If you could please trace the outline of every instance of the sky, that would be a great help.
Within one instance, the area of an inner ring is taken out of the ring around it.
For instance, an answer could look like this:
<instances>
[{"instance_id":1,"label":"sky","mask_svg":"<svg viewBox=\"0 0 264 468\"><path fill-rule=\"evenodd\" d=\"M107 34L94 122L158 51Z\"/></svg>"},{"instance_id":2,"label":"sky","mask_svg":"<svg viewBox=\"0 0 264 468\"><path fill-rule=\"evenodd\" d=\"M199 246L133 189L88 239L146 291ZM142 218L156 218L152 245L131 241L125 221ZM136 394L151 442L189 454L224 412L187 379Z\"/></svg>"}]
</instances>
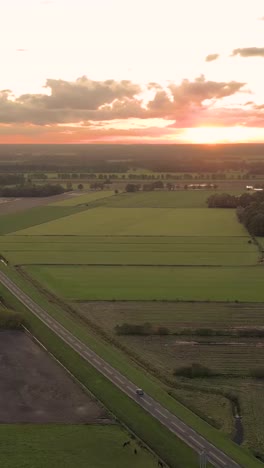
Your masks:
<instances>
[{"instance_id":1,"label":"sky","mask_svg":"<svg viewBox=\"0 0 264 468\"><path fill-rule=\"evenodd\" d=\"M264 142L264 0L5 0L1 0L0 35L0 143L197 143Z\"/></svg>"}]
</instances>

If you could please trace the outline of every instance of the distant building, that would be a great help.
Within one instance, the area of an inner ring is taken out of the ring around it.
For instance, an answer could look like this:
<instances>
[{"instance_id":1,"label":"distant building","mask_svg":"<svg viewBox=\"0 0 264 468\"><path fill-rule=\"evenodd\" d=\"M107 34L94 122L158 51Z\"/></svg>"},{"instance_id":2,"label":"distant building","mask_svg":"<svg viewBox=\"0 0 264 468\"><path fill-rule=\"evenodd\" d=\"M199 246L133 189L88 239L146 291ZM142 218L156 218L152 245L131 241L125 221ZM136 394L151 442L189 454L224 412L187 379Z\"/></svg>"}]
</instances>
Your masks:
<instances>
[{"instance_id":1,"label":"distant building","mask_svg":"<svg viewBox=\"0 0 264 468\"><path fill-rule=\"evenodd\" d=\"M250 191L260 192L264 190L264 189L260 187L256 187L249 185L247 185L246 188L246 190L252 190Z\"/></svg>"}]
</instances>

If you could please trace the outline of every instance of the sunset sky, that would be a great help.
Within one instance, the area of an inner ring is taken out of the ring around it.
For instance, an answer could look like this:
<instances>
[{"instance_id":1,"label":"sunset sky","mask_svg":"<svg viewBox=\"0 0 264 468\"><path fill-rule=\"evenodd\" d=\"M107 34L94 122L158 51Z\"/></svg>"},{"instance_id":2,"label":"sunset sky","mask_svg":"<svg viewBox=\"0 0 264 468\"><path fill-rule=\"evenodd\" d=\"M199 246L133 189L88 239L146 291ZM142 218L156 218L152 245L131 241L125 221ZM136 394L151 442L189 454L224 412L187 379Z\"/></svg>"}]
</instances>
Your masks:
<instances>
[{"instance_id":1,"label":"sunset sky","mask_svg":"<svg viewBox=\"0 0 264 468\"><path fill-rule=\"evenodd\" d=\"M178 143L264 142L264 0L15 0L2 0L0 23L0 143L107 143Z\"/></svg>"}]
</instances>

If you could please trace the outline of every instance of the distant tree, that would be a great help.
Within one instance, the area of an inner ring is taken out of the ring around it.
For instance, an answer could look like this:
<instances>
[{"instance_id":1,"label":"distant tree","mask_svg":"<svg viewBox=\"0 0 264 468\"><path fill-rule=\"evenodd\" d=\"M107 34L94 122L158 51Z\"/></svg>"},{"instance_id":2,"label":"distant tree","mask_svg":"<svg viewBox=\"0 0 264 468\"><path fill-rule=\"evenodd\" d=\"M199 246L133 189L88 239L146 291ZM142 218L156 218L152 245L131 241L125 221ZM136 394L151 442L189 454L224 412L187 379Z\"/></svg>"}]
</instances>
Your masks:
<instances>
[{"instance_id":1,"label":"distant tree","mask_svg":"<svg viewBox=\"0 0 264 468\"><path fill-rule=\"evenodd\" d=\"M119 192L119 190L117 189L115 189L115 194L118 194Z\"/></svg>"},{"instance_id":2,"label":"distant tree","mask_svg":"<svg viewBox=\"0 0 264 468\"><path fill-rule=\"evenodd\" d=\"M72 183L69 181L67 182L66 183L66 189L69 191L73 189Z\"/></svg>"},{"instance_id":3,"label":"distant tree","mask_svg":"<svg viewBox=\"0 0 264 468\"><path fill-rule=\"evenodd\" d=\"M127 184L125 188L126 192L137 192L139 190L139 186L138 184L134 184L130 183L128 184Z\"/></svg>"},{"instance_id":4,"label":"distant tree","mask_svg":"<svg viewBox=\"0 0 264 468\"><path fill-rule=\"evenodd\" d=\"M84 187L83 184L80 183L78 186L78 190L83 190Z\"/></svg>"},{"instance_id":5,"label":"distant tree","mask_svg":"<svg viewBox=\"0 0 264 468\"><path fill-rule=\"evenodd\" d=\"M47 185L24 185L13 187L5 187L0 190L0 196L5 197L43 197L55 195L63 193L66 190L60 185L45 184Z\"/></svg>"}]
</instances>

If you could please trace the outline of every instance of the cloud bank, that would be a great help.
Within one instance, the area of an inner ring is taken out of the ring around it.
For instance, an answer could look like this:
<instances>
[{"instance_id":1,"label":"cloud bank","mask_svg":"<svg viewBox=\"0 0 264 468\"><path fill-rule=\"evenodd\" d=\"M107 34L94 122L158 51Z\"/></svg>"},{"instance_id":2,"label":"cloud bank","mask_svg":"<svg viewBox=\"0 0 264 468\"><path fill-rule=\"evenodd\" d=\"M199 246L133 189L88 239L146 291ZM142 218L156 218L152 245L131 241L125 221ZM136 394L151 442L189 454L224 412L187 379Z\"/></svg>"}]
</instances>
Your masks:
<instances>
[{"instance_id":1,"label":"cloud bank","mask_svg":"<svg viewBox=\"0 0 264 468\"><path fill-rule=\"evenodd\" d=\"M264 57L264 47L250 47L246 48L238 48L233 50L232 55L233 56L240 55L238 56L245 57Z\"/></svg>"},{"instance_id":2,"label":"cloud bank","mask_svg":"<svg viewBox=\"0 0 264 468\"><path fill-rule=\"evenodd\" d=\"M264 107L251 101L239 106L226 108L222 103L227 98L240 93L244 96L244 83L236 81L209 81L202 75L193 80L184 79L179 84L171 82L165 87L153 81L142 86L129 80L115 80L95 81L83 76L74 81L47 79L44 93L15 96L7 89L0 91L0 142L7 142L14 134L20 142L34 141L40 138L42 142L48 141L59 142L75 142L89 140L109 141L118 137L134 139L139 138L160 138L173 134L181 129L206 125L227 126L238 125L260 127L264 126Z\"/></svg>"}]
</instances>

